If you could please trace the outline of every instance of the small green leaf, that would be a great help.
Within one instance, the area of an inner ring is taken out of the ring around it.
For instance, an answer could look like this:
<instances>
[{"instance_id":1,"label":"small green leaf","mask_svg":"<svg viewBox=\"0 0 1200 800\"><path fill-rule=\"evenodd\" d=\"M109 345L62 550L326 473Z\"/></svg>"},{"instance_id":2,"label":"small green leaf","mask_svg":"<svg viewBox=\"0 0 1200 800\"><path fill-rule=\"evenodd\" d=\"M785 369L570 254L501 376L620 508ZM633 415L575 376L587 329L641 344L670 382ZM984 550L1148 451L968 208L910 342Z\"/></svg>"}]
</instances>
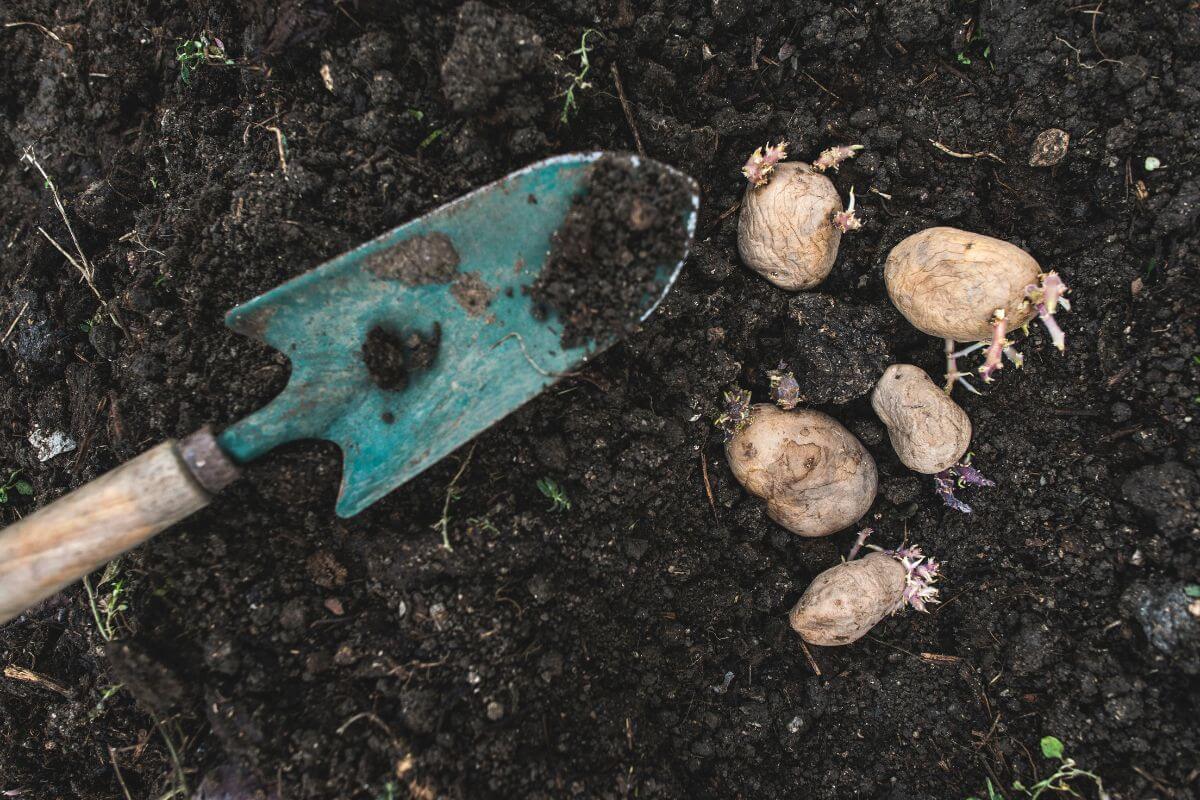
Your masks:
<instances>
[{"instance_id":1,"label":"small green leaf","mask_svg":"<svg viewBox=\"0 0 1200 800\"><path fill-rule=\"evenodd\" d=\"M972 62L970 58L966 56L963 52L957 53L957 60L960 64L965 65L970 65Z\"/></svg>"},{"instance_id":2,"label":"small green leaf","mask_svg":"<svg viewBox=\"0 0 1200 800\"><path fill-rule=\"evenodd\" d=\"M989 800L1005 800L1002 794L997 791L989 778L986 778L986 782L989 796Z\"/></svg>"},{"instance_id":3,"label":"small green leaf","mask_svg":"<svg viewBox=\"0 0 1200 800\"><path fill-rule=\"evenodd\" d=\"M1063 743L1055 737L1051 736L1046 736L1041 739L1041 749L1045 757L1060 759L1063 757L1064 749Z\"/></svg>"},{"instance_id":4,"label":"small green leaf","mask_svg":"<svg viewBox=\"0 0 1200 800\"><path fill-rule=\"evenodd\" d=\"M25 496L31 496L34 492L34 488L29 482L22 480L16 482L14 487L19 494Z\"/></svg>"},{"instance_id":5,"label":"small green leaf","mask_svg":"<svg viewBox=\"0 0 1200 800\"><path fill-rule=\"evenodd\" d=\"M424 149L427 147L443 135L443 130L439 128L434 130L425 137L423 141L419 145L419 149Z\"/></svg>"},{"instance_id":6,"label":"small green leaf","mask_svg":"<svg viewBox=\"0 0 1200 800\"><path fill-rule=\"evenodd\" d=\"M1200 598L1200 584L1187 584L1184 589L1185 594L1190 598Z\"/></svg>"},{"instance_id":7,"label":"small green leaf","mask_svg":"<svg viewBox=\"0 0 1200 800\"><path fill-rule=\"evenodd\" d=\"M5 504L8 500L8 496L7 489L3 487L0 487L0 504Z\"/></svg>"}]
</instances>

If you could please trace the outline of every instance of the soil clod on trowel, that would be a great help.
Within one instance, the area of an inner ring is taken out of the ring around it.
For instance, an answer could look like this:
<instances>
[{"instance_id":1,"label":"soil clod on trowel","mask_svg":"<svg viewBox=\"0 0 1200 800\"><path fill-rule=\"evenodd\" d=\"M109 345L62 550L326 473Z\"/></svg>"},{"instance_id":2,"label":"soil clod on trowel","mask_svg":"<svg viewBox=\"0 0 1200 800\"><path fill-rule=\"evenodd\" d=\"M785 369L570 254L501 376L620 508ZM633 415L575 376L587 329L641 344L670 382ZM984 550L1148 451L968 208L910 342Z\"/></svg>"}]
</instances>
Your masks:
<instances>
[{"instance_id":1,"label":"soil clod on trowel","mask_svg":"<svg viewBox=\"0 0 1200 800\"><path fill-rule=\"evenodd\" d=\"M658 268L675 265L683 251L687 230L677 213L690 189L686 178L631 155L601 157L592 167L587 192L576 198L562 226L555 233L547 265L529 290L539 311L554 310L563 322L562 346L575 347L610 336L628 334L637 326L647 295L660 290L655 281Z\"/></svg>"},{"instance_id":2,"label":"soil clod on trowel","mask_svg":"<svg viewBox=\"0 0 1200 800\"><path fill-rule=\"evenodd\" d=\"M430 333L414 331L399 335L381 325L370 329L362 348L363 360L373 381L382 389L390 391L402 391L407 387L412 373L430 367L436 358L441 338L440 326L435 324Z\"/></svg>"}]
</instances>

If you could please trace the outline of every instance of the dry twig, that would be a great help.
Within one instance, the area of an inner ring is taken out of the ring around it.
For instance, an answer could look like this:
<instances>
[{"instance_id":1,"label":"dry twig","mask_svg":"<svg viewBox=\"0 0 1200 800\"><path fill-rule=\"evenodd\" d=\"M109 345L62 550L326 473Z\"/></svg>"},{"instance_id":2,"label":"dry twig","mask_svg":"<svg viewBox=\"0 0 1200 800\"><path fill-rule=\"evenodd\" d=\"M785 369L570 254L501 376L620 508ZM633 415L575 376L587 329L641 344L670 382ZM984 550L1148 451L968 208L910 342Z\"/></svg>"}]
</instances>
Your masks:
<instances>
[{"instance_id":1,"label":"dry twig","mask_svg":"<svg viewBox=\"0 0 1200 800\"><path fill-rule=\"evenodd\" d=\"M31 27L39 31L49 38L66 48L69 52L73 53L73 45L60 38L58 35L48 28L38 23L30 21L19 21L15 22L9 22L4 24L4 28Z\"/></svg>"},{"instance_id":2,"label":"dry twig","mask_svg":"<svg viewBox=\"0 0 1200 800\"><path fill-rule=\"evenodd\" d=\"M283 174L286 176L288 171L286 156L286 139L281 129L276 126L268 126L264 129L273 133L276 138L278 153Z\"/></svg>"},{"instance_id":3,"label":"dry twig","mask_svg":"<svg viewBox=\"0 0 1200 800\"><path fill-rule=\"evenodd\" d=\"M803 640L800 641L800 646L811 668L817 677L822 675L821 670Z\"/></svg>"},{"instance_id":4,"label":"dry twig","mask_svg":"<svg viewBox=\"0 0 1200 800\"><path fill-rule=\"evenodd\" d=\"M439 530L442 536L443 546L447 551L453 551L448 535L449 517L449 511L451 504L458 496L455 492L456 485L468 467L475 451L476 441L472 446L460 467L447 487L444 500L443 513L438 522L433 525L434 529Z\"/></svg>"},{"instance_id":5,"label":"dry twig","mask_svg":"<svg viewBox=\"0 0 1200 800\"><path fill-rule=\"evenodd\" d=\"M703 479L706 495L715 520L719 518L716 510L714 497L708 473L706 453L702 447L700 457Z\"/></svg>"},{"instance_id":6,"label":"dry twig","mask_svg":"<svg viewBox=\"0 0 1200 800\"><path fill-rule=\"evenodd\" d=\"M717 222L722 222L734 213L737 212L741 205L741 201L740 200L736 202L729 208L720 214L717 219Z\"/></svg>"},{"instance_id":7,"label":"dry twig","mask_svg":"<svg viewBox=\"0 0 1200 800\"><path fill-rule=\"evenodd\" d=\"M807 72L803 70L800 70L801 74L803 75L820 89L840 101L840 96L830 90L815 79Z\"/></svg>"},{"instance_id":8,"label":"dry twig","mask_svg":"<svg viewBox=\"0 0 1200 800\"><path fill-rule=\"evenodd\" d=\"M370 712L363 712L354 715L351 717L337 729L337 735L344 735L345 731L354 723L364 719L373 723L383 730L393 740L397 739L392 729L376 715Z\"/></svg>"},{"instance_id":9,"label":"dry twig","mask_svg":"<svg viewBox=\"0 0 1200 800\"><path fill-rule=\"evenodd\" d=\"M109 751L111 762L113 766L115 775L122 790L125 800L132 800L132 797L121 772L117 759L115 750L111 745L108 749Z\"/></svg>"},{"instance_id":10,"label":"dry twig","mask_svg":"<svg viewBox=\"0 0 1200 800\"><path fill-rule=\"evenodd\" d=\"M611 70L618 96L619 101L625 116L633 134L637 149L640 155L645 157L646 153L633 117L631 105L626 97L617 65L615 63L611 65Z\"/></svg>"},{"instance_id":11,"label":"dry twig","mask_svg":"<svg viewBox=\"0 0 1200 800\"><path fill-rule=\"evenodd\" d=\"M0 344L6 342L21 319L28 308L30 302L26 301L10 325L2 338L0 338Z\"/></svg>"},{"instance_id":12,"label":"dry twig","mask_svg":"<svg viewBox=\"0 0 1200 800\"><path fill-rule=\"evenodd\" d=\"M7 678L37 685L66 697L71 697L71 692L65 687L53 680L37 673L15 665L9 665L4 668L3 673Z\"/></svg>"},{"instance_id":13,"label":"dry twig","mask_svg":"<svg viewBox=\"0 0 1200 800\"><path fill-rule=\"evenodd\" d=\"M963 159L990 158L1000 163L1006 163L1004 160L995 154L987 151L982 151L970 153L959 152L952 150L943 144L933 139L928 139L929 143L942 152L952 157Z\"/></svg>"},{"instance_id":14,"label":"dry twig","mask_svg":"<svg viewBox=\"0 0 1200 800\"><path fill-rule=\"evenodd\" d=\"M1128 66L1122 61L1105 57L1096 62L1089 64L1082 60L1081 50L1071 44L1061 37L1055 35L1054 39L1063 44L1073 51L1075 57L1076 65L1085 70L1092 70L1105 63L1114 63L1123 67Z\"/></svg>"},{"instance_id":15,"label":"dry twig","mask_svg":"<svg viewBox=\"0 0 1200 800\"><path fill-rule=\"evenodd\" d=\"M44 184L51 192L55 206L69 234L77 256L72 256L47 232L39 225L38 230L67 260L70 264L78 270L86 283L114 324L124 333L127 333L114 311L96 287L94 267L84 253L73 228L55 184L36 157L31 147L27 147L20 158L33 166L43 178Z\"/></svg>"}]
</instances>

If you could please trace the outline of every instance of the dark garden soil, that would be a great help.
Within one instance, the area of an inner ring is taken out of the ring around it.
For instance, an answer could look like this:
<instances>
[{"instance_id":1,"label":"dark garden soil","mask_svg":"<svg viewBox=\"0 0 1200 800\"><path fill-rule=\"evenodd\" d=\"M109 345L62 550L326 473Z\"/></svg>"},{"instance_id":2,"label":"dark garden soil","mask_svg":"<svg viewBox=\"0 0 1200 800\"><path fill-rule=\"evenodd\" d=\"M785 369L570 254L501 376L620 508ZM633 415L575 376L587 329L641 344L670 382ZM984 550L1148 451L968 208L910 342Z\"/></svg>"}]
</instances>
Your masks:
<instances>
[{"instance_id":1,"label":"dark garden soil","mask_svg":"<svg viewBox=\"0 0 1200 800\"><path fill-rule=\"evenodd\" d=\"M8 0L0 11L0 362L0 468L32 483L32 497L10 489L0 522L9 523L165 438L232 422L267 401L287 380L286 358L223 328L224 310L364 240L540 157L581 149L637 149L694 174L704 191L696 246L675 290L642 330L477 440L448 510L449 553L435 529L466 448L350 521L332 514L340 464L332 444L302 442L265 457L208 509L122 561L96 590L101 626L76 585L0 631L0 796L16 798L382 798L642 797L962 798L1050 774L1037 742L1052 733L1119 798L1195 798L1200 792L1200 620L1188 592L1200 577L1198 261L1200 257L1200 9L1190 0L819 2L564 0L547 4L296 0ZM865 396L887 363L908 360L940 376L941 344L907 326L886 300L881 269L888 250L905 235L940 223L1014 240L1072 284L1065 357L1037 330L1024 345L1025 370L1005 369L981 397L954 393L973 418L975 463L999 485L970 492L973 517L944 509L925 479L899 465ZM869 518L882 545L910 536L946 562L942 605L889 618L856 645L804 652L785 615L812 577L847 553L853 530L813 542L786 534L730 477L712 421L724 390L740 383L765 400L768 371L783 360L798 374L802 396L855 430L879 463L882 490ZM783 136L801 159L837 142L867 145L832 178L844 197L855 186L865 228L845 238L832 276L813 294L784 294L740 265L734 247L742 162L755 147ZM21 156L28 146L56 183L111 316L39 229L74 252L44 181ZM182 81L175 46L206 31L220 39L234 65L200 64ZM1070 133L1069 152L1055 167L1028 167L1032 141L1049 127ZM27 439L33 429L69 432L78 448L40 464ZM560 120L585 29L591 62L567 124ZM545 477L563 488L571 508L554 512L536 484Z\"/></svg>"},{"instance_id":2,"label":"dark garden soil","mask_svg":"<svg viewBox=\"0 0 1200 800\"><path fill-rule=\"evenodd\" d=\"M634 155L603 156L590 168L586 193L576 196L563 223L554 234L546 264L528 292L534 301L534 313L539 316L552 309L563 324L562 346L577 347L592 341L611 341L614 335L626 336L637 329L649 300L661 296L663 283L655 281L660 267L673 268L683 259L687 243L687 231L681 209L691 210L695 188L688 185L687 179L655 162L647 163Z\"/></svg>"}]
</instances>

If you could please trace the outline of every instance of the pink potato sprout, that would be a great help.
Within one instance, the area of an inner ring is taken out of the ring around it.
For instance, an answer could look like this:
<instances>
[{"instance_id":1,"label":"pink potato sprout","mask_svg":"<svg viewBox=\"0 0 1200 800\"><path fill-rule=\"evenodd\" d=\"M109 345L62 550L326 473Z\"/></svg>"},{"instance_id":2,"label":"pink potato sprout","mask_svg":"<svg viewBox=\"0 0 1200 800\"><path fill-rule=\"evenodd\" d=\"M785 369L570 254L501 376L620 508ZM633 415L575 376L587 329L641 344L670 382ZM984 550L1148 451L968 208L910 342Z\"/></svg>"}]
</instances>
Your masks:
<instances>
[{"instance_id":1,"label":"pink potato sprout","mask_svg":"<svg viewBox=\"0 0 1200 800\"><path fill-rule=\"evenodd\" d=\"M837 172L840 164L845 161L856 156L858 151L863 150L864 145L844 145L832 147L822 151L812 165L814 169L822 172L831 168Z\"/></svg>"},{"instance_id":2,"label":"pink potato sprout","mask_svg":"<svg viewBox=\"0 0 1200 800\"><path fill-rule=\"evenodd\" d=\"M786 149L789 144L785 141L780 141L776 146L768 144L755 150L743 167L742 172L752 186L756 187L766 185L770 179L770 174L774 169L776 164L788 157Z\"/></svg>"},{"instance_id":3,"label":"pink potato sprout","mask_svg":"<svg viewBox=\"0 0 1200 800\"><path fill-rule=\"evenodd\" d=\"M979 487L995 487L995 482L987 478L977 469L971 465L971 453L962 461L946 469L934 476L935 492L948 507L965 514L973 513L972 507L955 496L954 491L968 486Z\"/></svg>"}]
</instances>

